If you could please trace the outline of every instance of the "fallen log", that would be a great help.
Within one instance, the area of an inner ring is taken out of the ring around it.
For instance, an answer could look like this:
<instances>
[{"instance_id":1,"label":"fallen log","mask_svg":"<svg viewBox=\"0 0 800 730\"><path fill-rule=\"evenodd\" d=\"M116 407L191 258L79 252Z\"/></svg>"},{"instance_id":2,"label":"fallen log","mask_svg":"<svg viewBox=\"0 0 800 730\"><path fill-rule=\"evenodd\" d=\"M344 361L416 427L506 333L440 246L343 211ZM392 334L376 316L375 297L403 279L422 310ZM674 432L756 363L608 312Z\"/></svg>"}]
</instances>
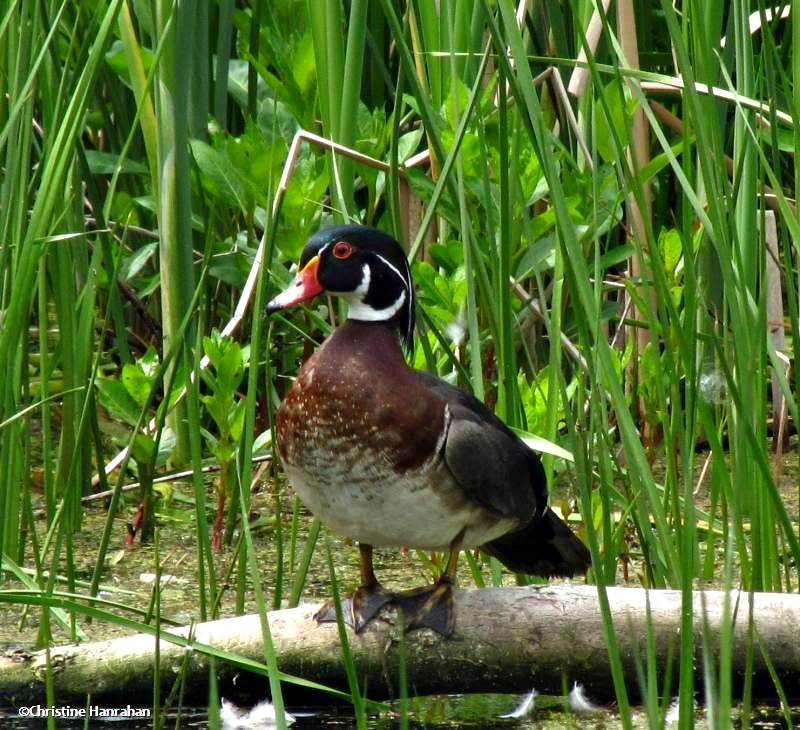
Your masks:
<instances>
[{"instance_id":1,"label":"fallen log","mask_svg":"<svg viewBox=\"0 0 800 730\"><path fill-rule=\"evenodd\" d=\"M397 673L399 651L403 650L410 694L536 691L559 695L576 680L597 700L614 698L596 587L553 585L548 586L456 591L456 633L447 640L427 630L412 632L401 643L395 615L389 608L360 635L348 631L349 643L362 682L372 699L398 696ZM146 705L151 694L155 637L142 634L113 640L53 648L49 651L56 696L60 702L82 700L90 693L94 703L129 703L133 696ZM650 630L661 684L669 655L677 667L682 596L679 591L608 588L608 596L627 686L634 695L639 690L635 664L645 665L646 637ZM753 687L758 697L776 697L764 658L765 654L789 696L800 696L800 595L753 593ZM340 689L347 687L337 626L330 624L318 625L312 618L316 605L270 612L268 621L282 672ZM186 684L202 702L207 688L209 657L197 645L202 644L263 662L262 635L258 616L250 615L195 625L191 630L190 650L162 638L160 647L161 681L166 693L185 664ZM733 686L742 687L748 636L748 593L730 593L734 614L725 618L724 592L706 591L694 593L695 662L699 690L702 679L702 632L706 632L706 645L717 651L723 621L733 621ZM44 652L0 655L0 705L19 705L45 701ZM262 697L267 691L267 680L220 661L217 666L222 688L240 695L251 690ZM189 627L170 631L172 635L189 636ZM291 683L283 683L289 697L295 697Z\"/></svg>"}]
</instances>

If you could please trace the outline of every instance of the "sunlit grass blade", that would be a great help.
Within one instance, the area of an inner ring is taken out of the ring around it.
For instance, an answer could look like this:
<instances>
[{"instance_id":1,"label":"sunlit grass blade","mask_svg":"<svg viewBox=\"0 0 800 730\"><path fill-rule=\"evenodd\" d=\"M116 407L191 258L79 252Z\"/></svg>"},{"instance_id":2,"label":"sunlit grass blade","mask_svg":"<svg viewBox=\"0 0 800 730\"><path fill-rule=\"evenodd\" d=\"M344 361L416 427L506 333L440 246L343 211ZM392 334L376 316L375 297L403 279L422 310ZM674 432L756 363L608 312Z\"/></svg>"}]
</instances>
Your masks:
<instances>
[{"instance_id":1,"label":"sunlit grass blade","mask_svg":"<svg viewBox=\"0 0 800 730\"><path fill-rule=\"evenodd\" d=\"M362 730L367 727L366 706L359 683L358 674L350 647L340 594L333 559L329 541L326 545L327 562L331 584L332 598L334 606L341 647L342 657L348 682L351 700L353 704L355 718L358 729Z\"/></svg>"}]
</instances>

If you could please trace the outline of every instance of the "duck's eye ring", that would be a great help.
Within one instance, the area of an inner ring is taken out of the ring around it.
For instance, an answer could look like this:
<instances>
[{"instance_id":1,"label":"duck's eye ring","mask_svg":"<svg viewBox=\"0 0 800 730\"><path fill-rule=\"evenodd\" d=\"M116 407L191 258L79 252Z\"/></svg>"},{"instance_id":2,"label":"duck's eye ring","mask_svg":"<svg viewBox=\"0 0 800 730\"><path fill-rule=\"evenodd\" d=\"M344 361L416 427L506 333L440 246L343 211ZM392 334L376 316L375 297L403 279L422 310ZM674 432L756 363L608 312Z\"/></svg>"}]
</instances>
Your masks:
<instances>
[{"instance_id":1,"label":"duck's eye ring","mask_svg":"<svg viewBox=\"0 0 800 730\"><path fill-rule=\"evenodd\" d=\"M351 244L345 241L338 241L334 246L332 250L333 256L338 259L347 259L353 253L353 248Z\"/></svg>"}]
</instances>

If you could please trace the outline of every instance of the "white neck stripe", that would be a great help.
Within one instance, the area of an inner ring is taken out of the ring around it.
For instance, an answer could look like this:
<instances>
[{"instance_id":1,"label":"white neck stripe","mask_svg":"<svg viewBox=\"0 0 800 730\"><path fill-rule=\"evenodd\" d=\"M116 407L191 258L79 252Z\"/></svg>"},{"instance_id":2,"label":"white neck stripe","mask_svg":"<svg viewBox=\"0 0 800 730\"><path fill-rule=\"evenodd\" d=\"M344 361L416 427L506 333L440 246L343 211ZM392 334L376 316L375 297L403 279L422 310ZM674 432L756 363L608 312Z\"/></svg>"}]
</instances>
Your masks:
<instances>
[{"instance_id":1,"label":"white neck stripe","mask_svg":"<svg viewBox=\"0 0 800 730\"><path fill-rule=\"evenodd\" d=\"M404 289L393 303L382 309L377 309L364 301L369 291L371 280L371 269L368 263L362 265L362 278L357 288L349 292L336 292L329 289L329 293L342 297L348 304L348 318L360 321L388 321L397 314L408 301L413 302L413 290L410 283L400 270L382 256L378 254L373 254L385 265L399 277L403 284ZM327 244L321 249L320 254L327 248Z\"/></svg>"},{"instance_id":2,"label":"white neck stripe","mask_svg":"<svg viewBox=\"0 0 800 730\"><path fill-rule=\"evenodd\" d=\"M413 311L415 304L413 285L410 278L410 272L408 268L408 263L406 260L406 269L404 274L384 257L378 254L373 254L378 258L396 274L401 280L406 291L403 294L395 303L398 307L394 310L393 314L397 312L401 306L405 303L407 294L408 300L408 304L411 314L407 319L407 331L404 333L405 341L410 342L413 335Z\"/></svg>"},{"instance_id":3,"label":"white neck stripe","mask_svg":"<svg viewBox=\"0 0 800 730\"><path fill-rule=\"evenodd\" d=\"M352 298L345 296L349 306L348 311L348 318L363 321L387 321L397 314L397 313L403 306L406 300L406 293L404 290L395 302L387 307L379 310L369 305L358 299Z\"/></svg>"},{"instance_id":4,"label":"white neck stripe","mask_svg":"<svg viewBox=\"0 0 800 730\"><path fill-rule=\"evenodd\" d=\"M358 287L352 292L341 295L348 303L348 318L363 321L386 321L392 318L402 307L406 299L406 291L401 292L400 296L390 305L382 309L377 309L365 303L364 299L368 293L371 279L371 270L368 264L364 264L362 268L362 279Z\"/></svg>"}]
</instances>

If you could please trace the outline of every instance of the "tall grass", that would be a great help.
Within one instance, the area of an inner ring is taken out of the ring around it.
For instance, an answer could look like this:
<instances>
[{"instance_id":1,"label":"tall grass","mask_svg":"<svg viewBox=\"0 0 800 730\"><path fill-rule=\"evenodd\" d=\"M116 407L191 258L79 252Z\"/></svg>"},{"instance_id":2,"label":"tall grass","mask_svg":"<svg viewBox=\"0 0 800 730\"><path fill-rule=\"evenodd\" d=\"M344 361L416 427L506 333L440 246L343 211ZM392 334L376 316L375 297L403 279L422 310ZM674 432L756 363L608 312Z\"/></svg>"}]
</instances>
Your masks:
<instances>
[{"instance_id":1,"label":"tall grass","mask_svg":"<svg viewBox=\"0 0 800 730\"><path fill-rule=\"evenodd\" d=\"M268 429L287 381L312 344L297 318L279 319L267 327L260 314L269 290L282 285L308 234L331 220L363 220L408 237L421 306L415 363L449 377L484 400L508 423L570 450L575 464L544 456L558 506L580 513L580 533L590 547L619 707L625 725L632 696L643 696L652 725L661 721L665 690L679 693L682 728L693 724L693 701L701 682L716 723L728 727L733 702L731 629L695 665L692 592L709 581L724 589L797 591L800 516L790 511L781 475L795 461L773 459L767 424L777 429L768 383L774 378L796 425L798 377L797 182L793 157L800 113L798 25L746 4L631 4L635 26L589 1L532 3L521 15L509 0L445 0L441 2L203 3L196 11L187 4L11 3L0 19L0 167L0 369L0 544L4 581L33 566L46 644L50 621L65 623L74 639L82 630L74 614L51 611L57 578L79 590L74 534L82 528L85 496L107 480L101 470L122 444L151 450L108 478L115 493L91 572L96 592L124 500L121 487L140 463L162 471L167 460L193 465L192 520L197 546L198 619L215 617L227 587L220 576L236 569L234 611L300 601L320 524L300 535L297 518L275 552L278 580L253 593L262 580L249 528L231 554L213 555L207 531L211 485L201 478L214 428L202 398L201 337L230 319L258 249L263 262L251 312L238 336L252 345L234 501L228 508L249 516L255 434ZM623 581L648 588L672 587L684 594L676 687L656 674L651 651L642 657L641 686L625 685L604 587ZM388 164L385 172L304 142L298 149L285 191L279 184L294 133L301 127ZM765 212L776 211L783 321L769 322ZM476 583L499 582L499 566L470 560ZM265 620L265 664L279 705L280 685ZM311 306L305 322L324 334L333 324ZM580 96L562 93L574 72L586 75ZM159 353L159 365L149 376L143 364L149 344ZM427 163L399 172L402 161L427 150ZM279 489L272 502L276 512L298 504ZM784 327L786 350L779 353L769 331ZM748 17L760 10L762 25L752 32ZM639 62L628 54L636 37ZM596 45L587 28L599 23Z\"/></svg>"}]
</instances>

